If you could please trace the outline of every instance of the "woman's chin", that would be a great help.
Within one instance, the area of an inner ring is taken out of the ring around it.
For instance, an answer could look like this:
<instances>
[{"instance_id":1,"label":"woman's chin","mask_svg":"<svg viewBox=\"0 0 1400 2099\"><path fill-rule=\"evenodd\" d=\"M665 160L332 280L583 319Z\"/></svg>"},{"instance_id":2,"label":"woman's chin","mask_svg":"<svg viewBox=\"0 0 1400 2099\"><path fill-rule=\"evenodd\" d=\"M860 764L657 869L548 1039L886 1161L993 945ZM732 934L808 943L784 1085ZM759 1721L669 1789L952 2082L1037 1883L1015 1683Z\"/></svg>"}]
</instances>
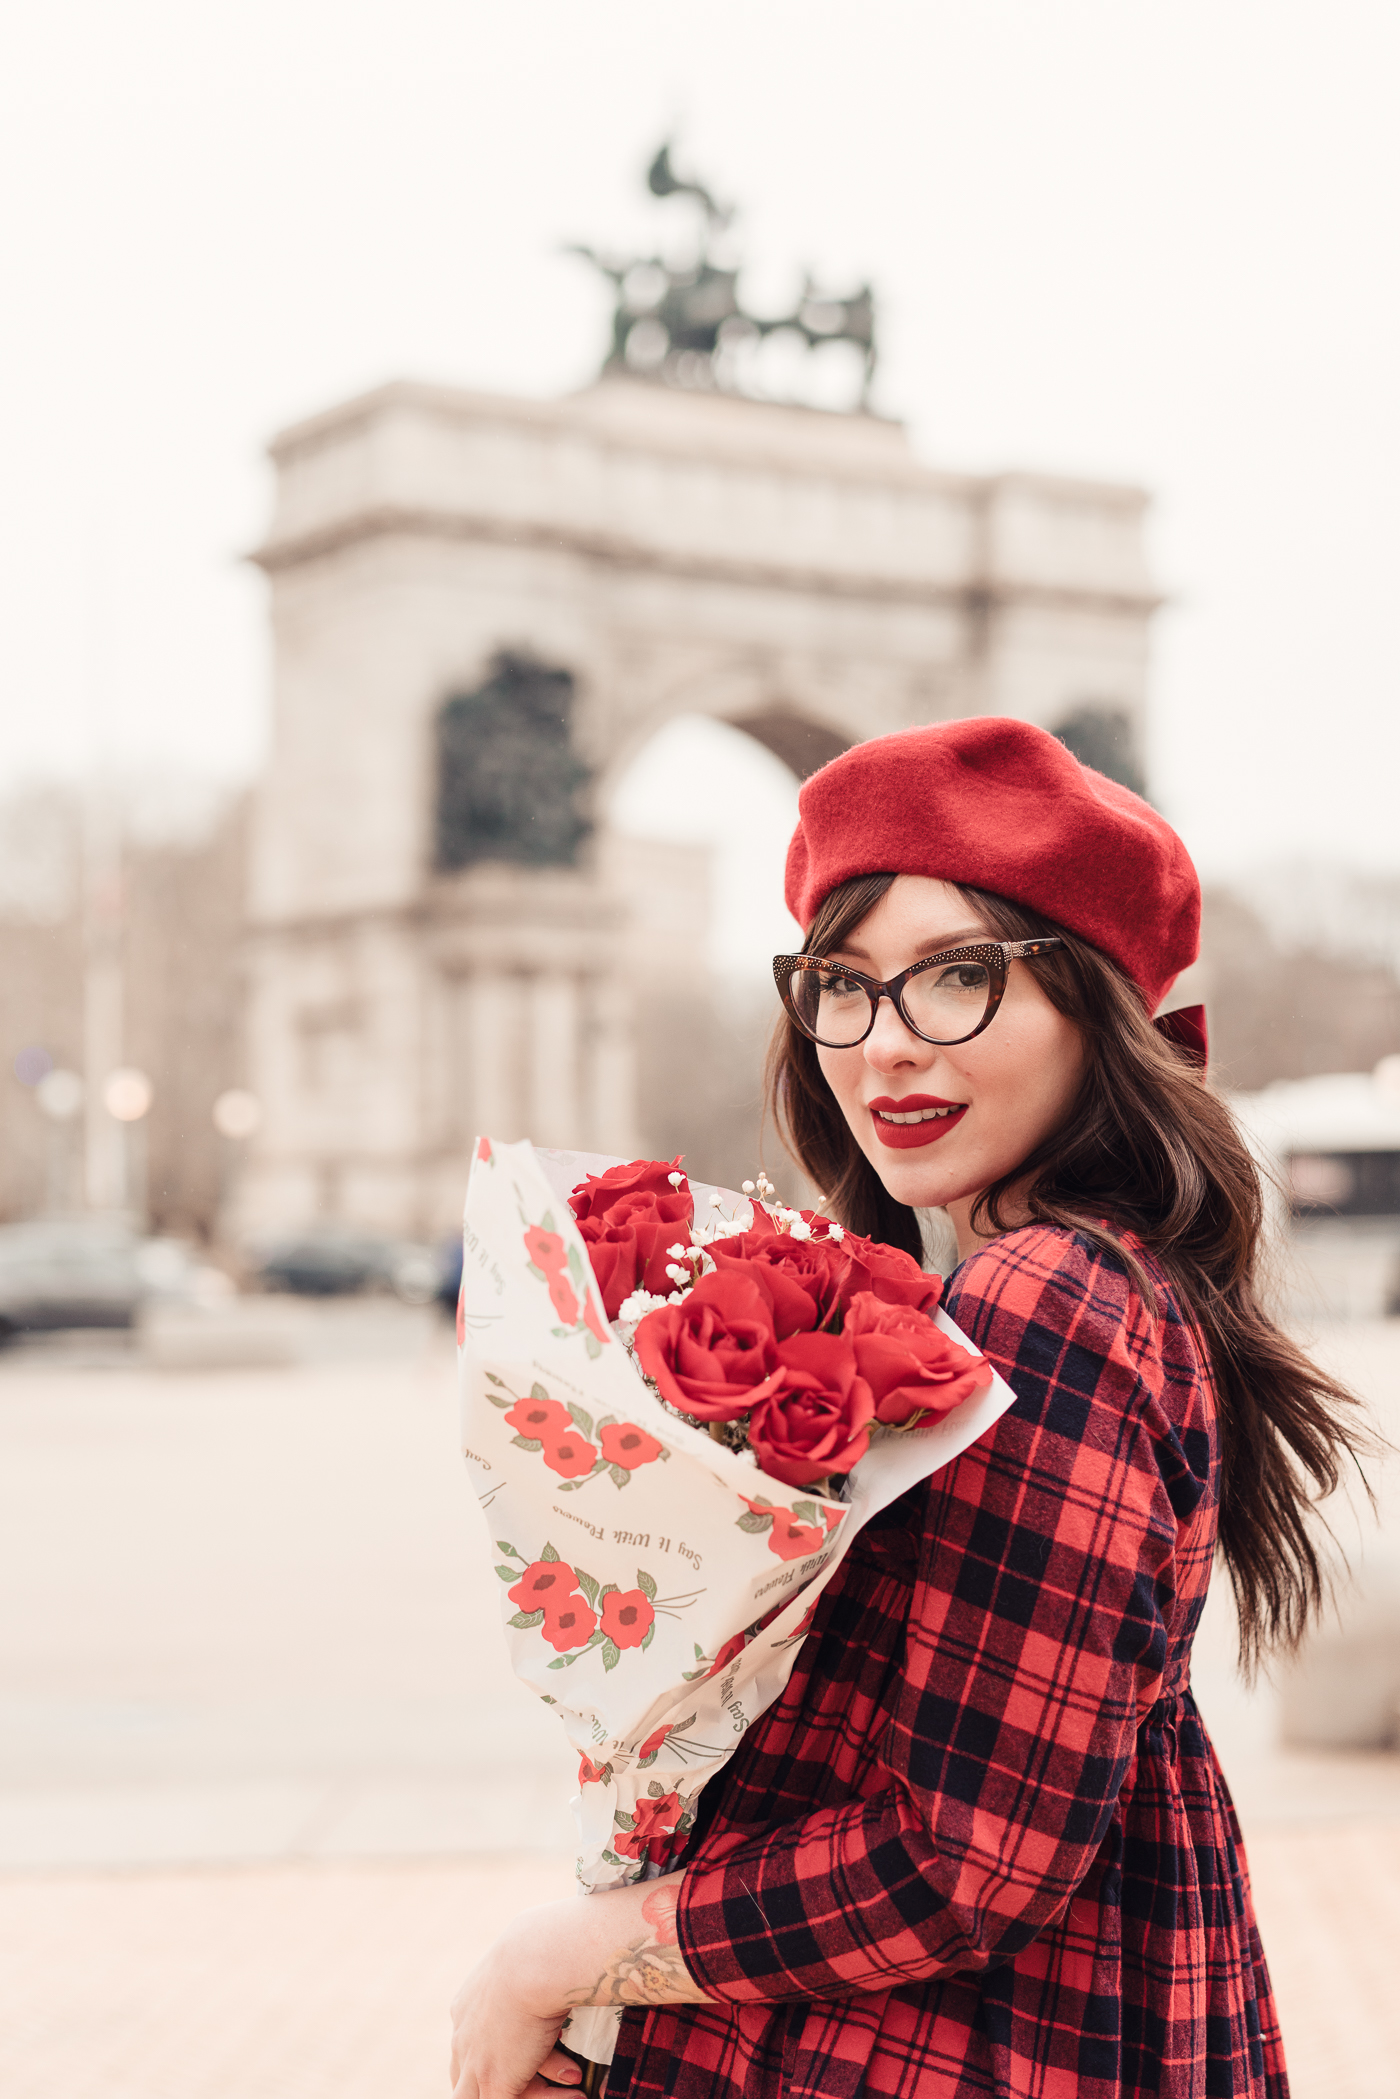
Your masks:
<instances>
[{"instance_id":1,"label":"woman's chin","mask_svg":"<svg viewBox=\"0 0 1400 2099\"><path fill-rule=\"evenodd\" d=\"M962 1177L944 1167L936 1169L932 1163L907 1154L892 1153L882 1149L878 1156L871 1156L870 1160L888 1194L896 1201L913 1208L939 1208L956 1201L966 1191L962 1185Z\"/></svg>"}]
</instances>

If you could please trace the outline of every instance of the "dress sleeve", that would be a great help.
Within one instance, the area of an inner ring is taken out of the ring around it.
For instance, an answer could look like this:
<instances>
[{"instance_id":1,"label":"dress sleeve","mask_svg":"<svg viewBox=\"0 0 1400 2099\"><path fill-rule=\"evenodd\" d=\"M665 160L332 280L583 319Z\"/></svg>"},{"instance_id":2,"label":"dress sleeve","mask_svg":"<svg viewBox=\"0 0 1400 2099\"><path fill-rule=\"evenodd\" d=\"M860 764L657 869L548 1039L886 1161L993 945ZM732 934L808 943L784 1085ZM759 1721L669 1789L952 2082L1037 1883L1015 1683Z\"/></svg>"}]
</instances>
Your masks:
<instances>
[{"instance_id":1,"label":"dress sleeve","mask_svg":"<svg viewBox=\"0 0 1400 2099\"><path fill-rule=\"evenodd\" d=\"M689 1970L714 1998L732 2002L840 1997L987 1967L1012 1958L1063 1910L1095 1858L1134 1756L1137 1725L1161 1683L1172 1597L1176 1521L1158 1455L1161 1415L1153 1407L1150 1325L1120 1267L1068 1233L1033 1227L998 1240L962 1268L947 1309L1009 1381L1018 1398L991 1433L931 1480L905 1649L880 1760L884 1788L752 1836L738 1831L712 1841L681 1883L678 1934Z\"/></svg>"}]
</instances>

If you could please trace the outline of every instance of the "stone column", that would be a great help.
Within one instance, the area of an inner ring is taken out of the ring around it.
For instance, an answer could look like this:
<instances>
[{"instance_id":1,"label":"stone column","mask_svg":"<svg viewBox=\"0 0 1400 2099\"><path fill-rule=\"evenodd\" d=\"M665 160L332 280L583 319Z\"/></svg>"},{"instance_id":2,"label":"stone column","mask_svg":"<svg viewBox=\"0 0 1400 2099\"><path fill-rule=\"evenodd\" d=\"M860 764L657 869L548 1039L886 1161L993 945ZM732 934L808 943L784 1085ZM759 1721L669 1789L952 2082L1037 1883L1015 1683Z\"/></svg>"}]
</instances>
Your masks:
<instances>
[{"instance_id":1,"label":"stone column","mask_svg":"<svg viewBox=\"0 0 1400 2099\"><path fill-rule=\"evenodd\" d=\"M642 1148L638 1120L638 1064L633 987L619 971L611 971L594 980L589 1003L589 1053L587 1061L587 1148L631 1158L640 1155Z\"/></svg>"},{"instance_id":2,"label":"stone column","mask_svg":"<svg viewBox=\"0 0 1400 2099\"><path fill-rule=\"evenodd\" d=\"M525 1054L529 1076L529 1108L526 1128L520 1133L538 1144L569 1149L585 1148L580 1079L579 989L577 979L568 973L542 972L528 981Z\"/></svg>"},{"instance_id":3,"label":"stone column","mask_svg":"<svg viewBox=\"0 0 1400 2099\"><path fill-rule=\"evenodd\" d=\"M484 970L474 972L467 985L467 1037L469 1056L469 1095L474 1133L489 1135L501 1141L514 1141L527 1134L520 1066L524 1049L526 980L517 974Z\"/></svg>"}]
</instances>

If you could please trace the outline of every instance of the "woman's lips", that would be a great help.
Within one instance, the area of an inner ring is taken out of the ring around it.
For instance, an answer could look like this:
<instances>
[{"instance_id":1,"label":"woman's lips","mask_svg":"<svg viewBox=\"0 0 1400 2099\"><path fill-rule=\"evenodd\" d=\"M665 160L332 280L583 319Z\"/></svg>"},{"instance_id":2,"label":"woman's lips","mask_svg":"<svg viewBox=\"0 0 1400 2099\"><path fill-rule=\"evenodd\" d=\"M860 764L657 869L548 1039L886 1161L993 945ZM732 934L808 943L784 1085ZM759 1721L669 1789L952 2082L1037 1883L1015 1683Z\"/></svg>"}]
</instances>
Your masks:
<instances>
[{"instance_id":1,"label":"woman's lips","mask_svg":"<svg viewBox=\"0 0 1400 2099\"><path fill-rule=\"evenodd\" d=\"M946 1101L936 1096L911 1095L899 1099L879 1097L867 1103L878 1140L888 1148L915 1148L925 1146L948 1134L967 1113L967 1104Z\"/></svg>"}]
</instances>

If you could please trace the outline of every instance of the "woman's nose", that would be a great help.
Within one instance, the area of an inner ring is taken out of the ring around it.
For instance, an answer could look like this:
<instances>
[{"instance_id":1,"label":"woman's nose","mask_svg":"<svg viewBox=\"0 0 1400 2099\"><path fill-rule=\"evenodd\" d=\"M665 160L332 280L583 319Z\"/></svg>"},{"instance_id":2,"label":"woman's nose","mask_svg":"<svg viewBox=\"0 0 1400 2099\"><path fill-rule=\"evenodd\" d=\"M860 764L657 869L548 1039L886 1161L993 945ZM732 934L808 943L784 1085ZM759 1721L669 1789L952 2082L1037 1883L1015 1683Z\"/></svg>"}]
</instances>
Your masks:
<instances>
[{"instance_id":1,"label":"woman's nose","mask_svg":"<svg viewBox=\"0 0 1400 2099\"><path fill-rule=\"evenodd\" d=\"M885 1073L904 1066L921 1064L933 1057L933 1046L925 1043L906 1026L890 998L882 997L878 1003L875 1023L863 1046L866 1059L875 1068Z\"/></svg>"}]
</instances>

